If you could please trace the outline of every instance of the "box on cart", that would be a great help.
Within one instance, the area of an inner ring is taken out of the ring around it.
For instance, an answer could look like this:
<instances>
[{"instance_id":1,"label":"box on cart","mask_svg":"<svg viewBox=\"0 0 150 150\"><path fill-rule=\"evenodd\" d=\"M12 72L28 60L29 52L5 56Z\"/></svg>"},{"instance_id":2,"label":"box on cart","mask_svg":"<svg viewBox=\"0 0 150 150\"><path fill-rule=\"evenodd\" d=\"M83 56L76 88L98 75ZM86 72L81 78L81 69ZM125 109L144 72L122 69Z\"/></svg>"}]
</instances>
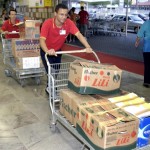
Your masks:
<instances>
[{"instance_id":1,"label":"box on cart","mask_svg":"<svg viewBox=\"0 0 150 150\"><path fill-rule=\"evenodd\" d=\"M81 116L78 121L76 128L79 133L92 145L94 149L98 150L103 149L113 149L118 150L122 149L127 150L136 148L136 143L138 132L139 121L138 118L124 111L123 109L117 108L113 106L115 104L109 105L111 104L106 103L106 105L97 105L89 107L85 107L81 109Z\"/></svg>"},{"instance_id":2,"label":"box on cart","mask_svg":"<svg viewBox=\"0 0 150 150\"><path fill-rule=\"evenodd\" d=\"M94 103L95 99L93 98L89 95L81 95L69 89L63 89L62 91L61 89L60 95L62 100L61 102L60 109L60 113L64 115L69 121L69 122L75 126L76 126L77 121L79 113L78 108L79 108L78 105L84 105L87 101L90 105L90 103Z\"/></svg>"},{"instance_id":3,"label":"box on cart","mask_svg":"<svg viewBox=\"0 0 150 150\"><path fill-rule=\"evenodd\" d=\"M39 56L37 57L15 57L16 65L17 68L22 69L33 69L34 67L34 69L43 67L41 60L41 57Z\"/></svg>"},{"instance_id":4,"label":"box on cart","mask_svg":"<svg viewBox=\"0 0 150 150\"><path fill-rule=\"evenodd\" d=\"M100 96L96 95L91 97L90 95L82 95L74 92L74 91L68 89L66 90L62 90L61 93L62 102L61 105L61 113L64 114L67 119L72 123L73 123L80 135L81 134L96 150L103 149L118 149L118 150L122 149L127 150L132 149L136 147L136 143L138 131L139 122L138 118L126 112L122 109L118 107L113 103L106 99L104 99ZM69 118L73 119L72 120L71 122Z\"/></svg>"},{"instance_id":5,"label":"box on cart","mask_svg":"<svg viewBox=\"0 0 150 150\"><path fill-rule=\"evenodd\" d=\"M25 38L29 39L30 38L39 38L40 36L40 32L41 20L26 20L25 23Z\"/></svg>"},{"instance_id":6,"label":"box on cart","mask_svg":"<svg viewBox=\"0 0 150 150\"><path fill-rule=\"evenodd\" d=\"M40 56L40 48L39 39L12 39L12 53L14 57L36 57Z\"/></svg>"},{"instance_id":7,"label":"box on cart","mask_svg":"<svg viewBox=\"0 0 150 150\"><path fill-rule=\"evenodd\" d=\"M149 144L150 144L150 103L146 103L145 100L146 99L142 97L138 97L138 95L134 93L129 93L127 94L122 96L112 97L113 98L108 98L111 102L116 104L119 107L123 107L123 109L127 112L131 113L132 114L138 118L139 118L139 127L138 132L137 147L143 147Z\"/></svg>"},{"instance_id":8,"label":"box on cart","mask_svg":"<svg viewBox=\"0 0 150 150\"><path fill-rule=\"evenodd\" d=\"M68 87L74 91L81 94L102 94L106 95L115 93L119 92L121 79L122 74L122 70L121 70L117 67L114 65L107 65L95 63L86 62L78 61L77 60L72 63L71 64L69 74L69 78Z\"/></svg>"},{"instance_id":9,"label":"box on cart","mask_svg":"<svg viewBox=\"0 0 150 150\"><path fill-rule=\"evenodd\" d=\"M20 39L21 38L25 38L29 39L38 38L40 37L40 32L41 20L26 20L25 22L21 22L16 24L19 28Z\"/></svg>"}]
</instances>

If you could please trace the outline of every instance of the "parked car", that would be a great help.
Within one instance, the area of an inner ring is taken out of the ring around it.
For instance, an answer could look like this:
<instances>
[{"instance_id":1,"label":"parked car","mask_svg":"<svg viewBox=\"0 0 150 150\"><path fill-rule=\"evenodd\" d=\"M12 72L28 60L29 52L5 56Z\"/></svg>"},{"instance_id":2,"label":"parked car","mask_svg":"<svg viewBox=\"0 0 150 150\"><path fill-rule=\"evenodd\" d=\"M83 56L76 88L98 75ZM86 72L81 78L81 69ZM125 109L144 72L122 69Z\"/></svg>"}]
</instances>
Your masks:
<instances>
[{"instance_id":1,"label":"parked car","mask_svg":"<svg viewBox=\"0 0 150 150\"><path fill-rule=\"evenodd\" d=\"M112 19L116 14L110 14L106 16L105 19L108 21Z\"/></svg>"},{"instance_id":2,"label":"parked car","mask_svg":"<svg viewBox=\"0 0 150 150\"><path fill-rule=\"evenodd\" d=\"M137 16L132 15L128 15L128 26L127 31L133 32L137 33L140 27L144 22L142 19ZM126 24L126 15L124 14L120 15L117 15L112 18L109 22L109 23L119 26L122 32L125 30Z\"/></svg>"},{"instance_id":3,"label":"parked car","mask_svg":"<svg viewBox=\"0 0 150 150\"><path fill-rule=\"evenodd\" d=\"M140 17L143 21L145 21L149 19L149 17L143 14L132 14L132 15Z\"/></svg>"}]
</instances>

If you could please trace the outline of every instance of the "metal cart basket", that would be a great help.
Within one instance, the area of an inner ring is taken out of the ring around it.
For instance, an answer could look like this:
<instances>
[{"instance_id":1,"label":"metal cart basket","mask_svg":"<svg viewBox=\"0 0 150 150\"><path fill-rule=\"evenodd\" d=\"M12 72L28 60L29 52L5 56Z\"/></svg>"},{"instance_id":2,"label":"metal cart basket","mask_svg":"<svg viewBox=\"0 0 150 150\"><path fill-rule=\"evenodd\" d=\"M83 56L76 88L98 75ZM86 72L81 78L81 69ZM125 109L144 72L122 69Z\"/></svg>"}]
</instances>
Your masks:
<instances>
[{"instance_id":1,"label":"metal cart basket","mask_svg":"<svg viewBox=\"0 0 150 150\"><path fill-rule=\"evenodd\" d=\"M15 59L13 55L12 54L12 39L6 39L4 38L4 34L1 34L2 46L2 50L3 62L5 65L5 75L9 77L12 77L18 81L19 81L19 84L20 82L21 86L24 86L25 84L25 80L28 78L34 78L36 83L37 83L38 86L41 82L41 79L40 79L44 74L45 76L45 71L44 67L37 68L25 69L21 69L17 67ZM10 33L8 34L12 34L14 33ZM17 33L16 31L15 33Z\"/></svg>"}]
</instances>

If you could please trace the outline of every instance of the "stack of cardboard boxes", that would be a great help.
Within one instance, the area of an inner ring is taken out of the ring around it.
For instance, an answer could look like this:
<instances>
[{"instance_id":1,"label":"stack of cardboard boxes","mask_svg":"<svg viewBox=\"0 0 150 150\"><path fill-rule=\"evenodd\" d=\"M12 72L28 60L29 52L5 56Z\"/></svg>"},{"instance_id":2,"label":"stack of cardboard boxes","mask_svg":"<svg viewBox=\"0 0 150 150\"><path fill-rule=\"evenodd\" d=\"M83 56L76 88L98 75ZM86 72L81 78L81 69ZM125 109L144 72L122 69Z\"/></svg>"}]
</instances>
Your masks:
<instances>
[{"instance_id":1,"label":"stack of cardboard boxes","mask_svg":"<svg viewBox=\"0 0 150 150\"><path fill-rule=\"evenodd\" d=\"M20 38L18 39L12 39L12 53L15 59L16 63L16 67L21 69L25 69L40 68L42 65L40 55L40 45L39 41L40 33L40 27L41 21L39 20L26 20L23 27L23 25L20 26Z\"/></svg>"},{"instance_id":2,"label":"stack of cardboard boxes","mask_svg":"<svg viewBox=\"0 0 150 150\"><path fill-rule=\"evenodd\" d=\"M62 100L60 107L60 113L65 116L70 123L74 125L77 131L92 145L94 149L98 150L102 149L129 150L133 149L137 147L142 147L150 144L150 104L145 102L145 98L141 97L134 93L130 93L125 91L121 91L120 88L121 77L122 71L114 65L106 65L94 63L84 62L79 61L75 61L70 65L69 78L68 85L69 89L63 90L60 92Z\"/></svg>"},{"instance_id":3,"label":"stack of cardboard boxes","mask_svg":"<svg viewBox=\"0 0 150 150\"><path fill-rule=\"evenodd\" d=\"M117 106L132 114L138 118L140 122L139 125L138 136L137 143L137 147L143 147L149 144L150 144L150 103L145 102L145 98L141 97L139 97L134 93L130 93L123 96L121 96L110 98L107 99L109 100Z\"/></svg>"},{"instance_id":4,"label":"stack of cardboard boxes","mask_svg":"<svg viewBox=\"0 0 150 150\"><path fill-rule=\"evenodd\" d=\"M127 150L136 148L136 142L138 133L139 123L139 119L130 113L119 107L114 103L107 99L113 94L121 95L120 90L121 75L122 71L114 65L105 65L96 63L82 62L76 61L71 64L70 69L69 76L69 80L68 87L71 89L62 90L60 94L61 94L62 101L60 107L60 113L66 117L69 121L69 122L75 126L77 131L97 150L104 149L113 149L118 150L122 149ZM106 96L100 96L104 94ZM123 93L126 94L127 92Z\"/></svg>"}]
</instances>

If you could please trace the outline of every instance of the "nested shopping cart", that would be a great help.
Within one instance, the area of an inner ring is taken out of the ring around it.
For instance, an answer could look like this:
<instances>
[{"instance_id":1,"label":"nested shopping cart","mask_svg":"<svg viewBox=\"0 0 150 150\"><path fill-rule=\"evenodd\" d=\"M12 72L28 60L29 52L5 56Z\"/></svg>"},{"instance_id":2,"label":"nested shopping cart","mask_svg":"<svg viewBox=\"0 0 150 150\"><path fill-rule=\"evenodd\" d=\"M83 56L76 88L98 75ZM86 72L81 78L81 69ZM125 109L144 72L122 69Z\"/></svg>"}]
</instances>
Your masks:
<instances>
[{"instance_id":1,"label":"nested shopping cart","mask_svg":"<svg viewBox=\"0 0 150 150\"><path fill-rule=\"evenodd\" d=\"M61 100L60 94L60 90L65 89L67 88L68 84L68 79L70 64L72 62L65 62L53 64L50 64L47 57L48 54L46 54L45 57L48 67L48 86L47 91L49 94L49 102L51 113L52 113L51 124L52 129L55 130L56 124L56 122L59 122L64 126L81 141L83 142L83 146L82 148L83 150L85 145L89 147L91 149L93 149L89 143L79 134L73 125L68 122L64 116L62 116L59 112L58 107L59 103ZM82 53L87 51L85 50L77 50L73 51L61 51L57 52L56 51L57 55L62 54L79 53ZM93 53L94 55L99 63L100 63L100 61L98 57L94 51Z\"/></svg>"},{"instance_id":2,"label":"nested shopping cart","mask_svg":"<svg viewBox=\"0 0 150 150\"><path fill-rule=\"evenodd\" d=\"M37 85L39 85L41 82L41 77L45 75L45 71L44 67L33 68L29 69L21 69L18 67L17 67L15 59L12 53L12 39L5 39L5 35L3 34L1 34L2 46L2 52L3 62L5 66L5 75L8 77L12 77L18 81L21 85L22 87L25 86L26 80L28 78L34 78ZM16 33L11 32L8 34L15 34L20 32L14 32Z\"/></svg>"}]
</instances>

